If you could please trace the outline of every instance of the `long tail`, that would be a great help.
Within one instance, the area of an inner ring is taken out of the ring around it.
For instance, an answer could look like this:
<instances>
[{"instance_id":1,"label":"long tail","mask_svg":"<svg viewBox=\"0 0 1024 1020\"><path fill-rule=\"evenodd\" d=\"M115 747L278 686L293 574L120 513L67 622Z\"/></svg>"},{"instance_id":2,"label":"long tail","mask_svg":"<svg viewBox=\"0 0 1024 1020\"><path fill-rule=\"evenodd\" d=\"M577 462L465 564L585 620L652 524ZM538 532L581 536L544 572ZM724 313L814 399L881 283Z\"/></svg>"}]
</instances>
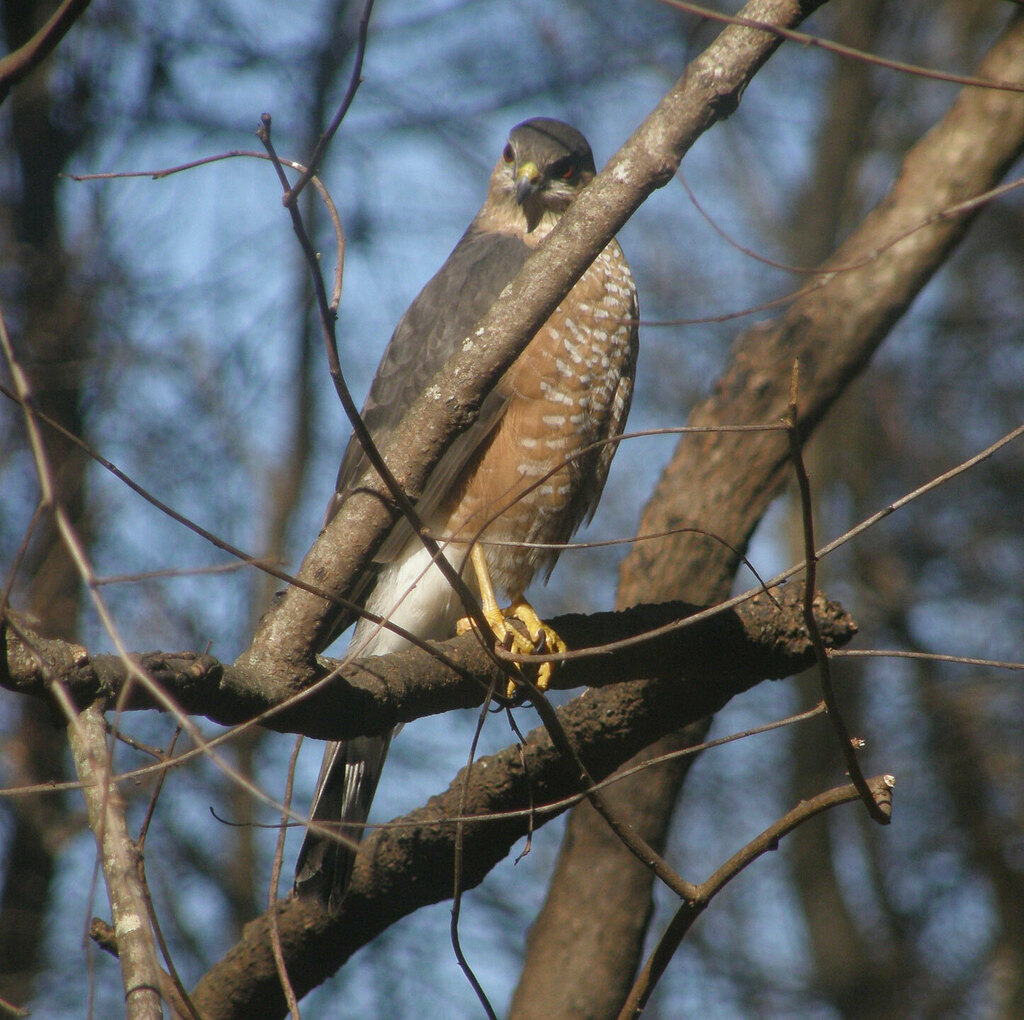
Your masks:
<instances>
[{"instance_id":1,"label":"long tail","mask_svg":"<svg viewBox=\"0 0 1024 1020\"><path fill-rule=\"evenodd\" d=\"M295 889L300 896L316 896L333 912L337 911L346 892L358 846L394 731L383 736L363 737L327 745L311 811L311 819L328 830L317 832L308 828L296 864ZM366 609L380 617L386 617L422 638L443 638L452 633L461 609L447 581L431 563L430 555L415 536L395 559L381 568L366 599ZM357 623L351 643L361 656L382 655L408 648L408 640L363 618ZM462 548L457 554L447 553L455 568L460 570L465 552Z\"/></svg>"},{"instance_id":2,"label":"long tail","mask_svg":"<svg viewBox=\"0 0 1024 1020\"><path fill-rule=\"evenodd\" d=\"M348 887L355 857L390 744L392 732L384 736L360 737L343 742L327 743L311 811L311 820L329 828L329 833L307 829L297 860L295 875L295 892L302 897L316 896L333 914L339 909Z\"/></svg>"}]
</instances>

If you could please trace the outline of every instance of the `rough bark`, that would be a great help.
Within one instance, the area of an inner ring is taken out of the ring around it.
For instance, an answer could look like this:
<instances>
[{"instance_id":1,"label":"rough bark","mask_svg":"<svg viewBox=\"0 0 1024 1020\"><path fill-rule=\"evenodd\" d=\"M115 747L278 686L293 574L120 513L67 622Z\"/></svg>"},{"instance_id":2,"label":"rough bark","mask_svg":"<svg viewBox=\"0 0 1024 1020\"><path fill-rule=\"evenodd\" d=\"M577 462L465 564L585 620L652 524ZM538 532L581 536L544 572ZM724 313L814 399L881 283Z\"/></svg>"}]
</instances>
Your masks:
<instances>
[{"instance_id":1,"label":"rough bark","mask_svg":"<svg viewBox=\"0 0 1024 1020\"><path fill-rule=\"evenodd\" d=\"M482 704L490 689L504 689L507 674L472 634L419 649L343 663L338 677L296 698L290 686L253 668L226 665L208 654L151 652L130 657L152 680L148 688L133 677L128 662L116 655L89 656L82 646L37 637L12 618L0 621L3 656L0 660L0 687L45 699L56 681L80 707L102 698L126 711L154 709L203 716L228 726L258 721L266 728L324 739L343 739L382 732L423 716ZM687 624L686 617L694 609L679 602L637 607L625 612L562 616L551 621L570 649L586 650L584 657L568 660L556 673L552 688L600 687L636 679L686 677L714 686L724 677L760 679L790 676L806 652L806 639L794 590L771 599L761 596ZM851 636L854 626L834 605L822 603L829 632L837 642ZM617 650L590 652L597 644L643 637Z\"/></svg>"},{"instance_id":2,"label":"rough bark","mask_svg":"<svg viewBox=\"0 0 1024 1020\"><path fill-rule=\"evenodd\" d=\"M124 988L127 1020L162 1020L161 990L163 979L156 955L156 946L149 917L137 850L128 830L124 801L111 778L111 764L108 752L106 725L101 706L97 704L88 708L68 724L68 740L83 789L91 828L96 840L100 864L107 890Z\"/></svg>"}]
</instances>

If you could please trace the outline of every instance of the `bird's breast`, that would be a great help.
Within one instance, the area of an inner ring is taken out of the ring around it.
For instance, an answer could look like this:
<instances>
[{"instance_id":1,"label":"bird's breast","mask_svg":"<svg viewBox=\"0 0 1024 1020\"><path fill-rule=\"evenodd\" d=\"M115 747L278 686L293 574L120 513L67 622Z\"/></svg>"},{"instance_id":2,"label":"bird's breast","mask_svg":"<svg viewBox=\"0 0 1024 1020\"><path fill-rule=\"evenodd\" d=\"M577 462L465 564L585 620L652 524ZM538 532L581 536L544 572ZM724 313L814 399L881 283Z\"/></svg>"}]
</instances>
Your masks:
<instances>
[{"instance_id":1,"label":"bird's breast","mask_svg":"<svg viewBox=\"0 0 1024 1020\"><path fill-rule=\"evenodd\" d=\"M617 243L613 241L584 274L499 383L509 399L502 421L471 458L443 507L448 516L447 534L468 542L481 536L494 584L513 597L522 593L538 566L554 559L558 554L530 547L528 543L565 543L600 494L611 457L599 443L621 431L625 404L628 408L636 350L636 295L632 277Z\"/></svg>"}]
</instances>

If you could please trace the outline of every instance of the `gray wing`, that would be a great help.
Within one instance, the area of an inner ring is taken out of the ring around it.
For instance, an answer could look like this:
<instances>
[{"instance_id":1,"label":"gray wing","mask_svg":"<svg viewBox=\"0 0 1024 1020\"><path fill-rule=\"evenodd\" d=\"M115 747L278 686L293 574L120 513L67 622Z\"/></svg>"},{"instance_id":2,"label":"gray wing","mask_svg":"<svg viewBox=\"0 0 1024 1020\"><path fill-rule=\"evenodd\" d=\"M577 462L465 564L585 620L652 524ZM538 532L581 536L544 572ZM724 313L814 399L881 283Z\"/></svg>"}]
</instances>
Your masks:
<instances>
[{"instance_id":1,"label":"gray wing","mask_svg":"<svg viewBox=\"0 0 1024 1020\"><path fill-rule=\"evenodd\" d=\"M385 445L407 412L525 262L530 249L516 236L481 232L472 225L439 271L425 286L399 322L380 363L361 414L377 446ZM295 890L301 896L316 896L336 913L346 892L355 855L392 735L378 736L328 743L310 816L317 822L341 823L338 831L344 841L308 829L296 863ZM486 397L477 421L458 438L432 472L417 509L427 517L474 451L501 419L507 398L496 392ZM369 464L359 440L351 438L341 462L335 494L328 505L325 523L329 522L355 488ZM410 532L405 522L398 523L377 556L381 562L397 554ZM375 579L375 571L369 571L358 583L352 599L363 600ZM342 613L334 631L335 636L351 622L350 614Z\"/></svg>"},{"instance_id":2,"label":"gray wing","mask_svg":"<svg viewBox=\"0 0 1024 1020\"><path fill-rule=\"evenodd\" d=\"M483 232L472 225L435 276L426 284L399 322L381 360L361 414L377 446L384 446L407 412L523 265L531 249L520 239L512 235ZM508 398L494 392L484 401L477 421L459 437L432 472L417 510L428 517L464 464L501 419ZM335 493L328 506L325 523L334 516L370 465L360 444L353 435L341 462ZM387 560L397 553L410 532L399 524L377 558Z\"/></svg>"}]
</instances>

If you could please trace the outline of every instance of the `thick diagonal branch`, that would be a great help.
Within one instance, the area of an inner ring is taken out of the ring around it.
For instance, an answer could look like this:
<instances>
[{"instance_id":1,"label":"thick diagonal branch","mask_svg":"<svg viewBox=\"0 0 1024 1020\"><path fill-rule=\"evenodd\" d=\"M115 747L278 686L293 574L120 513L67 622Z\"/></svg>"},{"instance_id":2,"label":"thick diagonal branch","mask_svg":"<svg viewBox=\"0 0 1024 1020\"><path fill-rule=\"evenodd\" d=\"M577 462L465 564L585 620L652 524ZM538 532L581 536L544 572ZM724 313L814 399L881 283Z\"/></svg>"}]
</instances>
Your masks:
<instances>
[{"instance_id":1,"label":"thick diagonal branch","mask_svg":"<svg viewBox=\"0 0 1024 1020\"><path fill-rule=\"evenodd\" d=\"M782 41L776 35L751 28L730 26L697 58L575 203L441 373L410 410L401 429L382 452L394 476L415 501L433 467L454 438L476 418L482 400L596 256L649 195L672 179L685 152L708 127L735 110L745 87ZM372 471L313 545L300 568L299 577L341 598L350 592L397 517L397 507ZM265 617L242 661L271 663L280 675L307 682L315 671L314 650L321 647L335 620L332 603L293 586ZM797 25L820 3L814 0L755 0L742 9L744 17L787 26Z\"/></svg>"}]
</instances>

